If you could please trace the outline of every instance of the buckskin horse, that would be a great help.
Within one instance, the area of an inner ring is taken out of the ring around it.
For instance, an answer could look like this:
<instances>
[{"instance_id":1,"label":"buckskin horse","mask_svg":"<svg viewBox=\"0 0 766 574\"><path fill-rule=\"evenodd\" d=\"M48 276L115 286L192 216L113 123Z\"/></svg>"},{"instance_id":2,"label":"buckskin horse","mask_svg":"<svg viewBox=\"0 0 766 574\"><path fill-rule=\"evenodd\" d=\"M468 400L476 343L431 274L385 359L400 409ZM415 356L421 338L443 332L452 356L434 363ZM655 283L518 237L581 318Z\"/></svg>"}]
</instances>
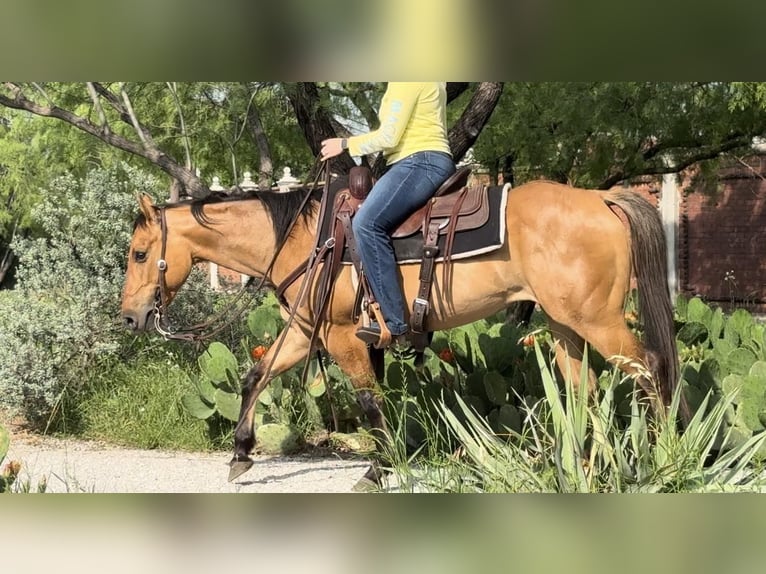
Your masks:
<instances>
[{"instance_id":1,"label":"buckskin horse","mask_svg":"<svg viewBox=\"0 0 766 574\"><path fill-rule=\"evenodd\" d=\"M678 364L671 301L667 282L665 237L658 211L646 199L628 190L589 191L543 180L530 182L508 191L500 218L504 220L502 245L490 252L450 262L449 285L438 284L444 262L436 263L436 279L427 314L428 331L446 330L490 316L519 301L535 301L545 313L553 336L556 361L561 373L580 373L585 342L636 380L640 389L659 409L668 404L678 382ZM130 244L122 304L123 323L136 332L153 326L158 312L174 298L196 262L210 261L244 274L262 278L277 286L290 276L302 275L300 268L315 250L321 194L306 188L287 193L256 191L237 196L218 196L166 205L155 205L146 194L139 197L140 210ZM382 441L386 434L375 364L381 356L355 336L357 294L351 265L341 267L328 300L324 321L314 332L315 311L313 298L301 296L301 281L290 282L281 295L295 317L285 328L281 345L274 344L243 380L241 410L235 432L230 481L253 465L250 455L255 445L254 408L258 396L273 378L307 358L314 336L348 377L373 430ZM625 323L625 302L634 276L637 286L644 341L640 343ZM398 267L406 301L413 301L419 291L419 264L405 263ZM379 481L381 473L374 461L361 481ZM590 390L596 379L591 373Z\"/></svg>"}]
</instances>

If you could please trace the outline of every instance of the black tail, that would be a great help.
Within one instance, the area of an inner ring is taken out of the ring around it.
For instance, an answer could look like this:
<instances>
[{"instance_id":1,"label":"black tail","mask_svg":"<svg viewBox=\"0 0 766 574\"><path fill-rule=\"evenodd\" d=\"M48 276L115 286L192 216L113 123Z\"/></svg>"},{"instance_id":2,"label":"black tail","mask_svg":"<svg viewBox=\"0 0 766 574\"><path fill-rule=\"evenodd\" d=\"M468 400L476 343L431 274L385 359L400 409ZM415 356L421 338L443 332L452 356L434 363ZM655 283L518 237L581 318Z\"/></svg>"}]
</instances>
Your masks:
<instances>
[{"instance_id":1,"label":"black tail","mask_svg":"<svg viewBox=\"0 0 766 574\"><path fill-rule=\"evenodd\" d=\"M644 346L647 352L648 365L660 388L660 393L665 405L669 404L678 385L680 372L676 342L673 309L668 284L666 239L661 219L657 210L652 204L635 192L621 190L608 193L605 201L617 205L626 215L629 223L631 238L631 255L633 268L637 279L640 313L644 329ZM681 395L681 415L685 422L689 420L688 405Z\"/></svg>"}]
</instances>

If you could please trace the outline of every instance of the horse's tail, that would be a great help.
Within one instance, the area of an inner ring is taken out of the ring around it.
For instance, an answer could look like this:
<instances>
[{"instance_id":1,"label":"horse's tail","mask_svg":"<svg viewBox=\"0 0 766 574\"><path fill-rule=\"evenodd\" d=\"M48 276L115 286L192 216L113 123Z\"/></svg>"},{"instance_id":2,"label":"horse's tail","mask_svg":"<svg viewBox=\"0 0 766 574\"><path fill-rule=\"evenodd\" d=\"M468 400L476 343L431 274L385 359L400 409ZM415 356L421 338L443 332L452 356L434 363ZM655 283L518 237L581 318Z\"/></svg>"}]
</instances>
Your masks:
<instances>
[{"instance_id":1,"label":"horse's tail","mask_svg":"<svg viewBox=\"0 0 766 574\"><path fill-rule=\"evenodd\" d=\"M644 346L647 352L648 366L658 382L662 399L668 406L679 383L679 364L675 333L673 307L668 285L666 237L658 210L648 201L637 193L625 190L616 190L605 193L605 203L617 205L627 217L630 229L632 266L636 277L640 312L644 329ZM688 408L682 394L681 399L681 413L684 420L688 418Z\"/></svg>"}]
</instances>

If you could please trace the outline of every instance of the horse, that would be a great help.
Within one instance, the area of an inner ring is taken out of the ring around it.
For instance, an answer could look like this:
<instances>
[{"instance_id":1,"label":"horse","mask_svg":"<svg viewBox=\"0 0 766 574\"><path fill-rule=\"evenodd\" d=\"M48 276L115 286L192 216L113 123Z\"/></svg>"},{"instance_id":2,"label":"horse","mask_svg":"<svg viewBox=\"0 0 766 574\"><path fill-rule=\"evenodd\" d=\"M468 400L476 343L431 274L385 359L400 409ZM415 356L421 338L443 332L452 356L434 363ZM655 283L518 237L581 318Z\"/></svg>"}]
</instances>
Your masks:
<instances>
[{"instance_id":1,"label":"horse","mask_svg":"<svg viewBox=\"0 0 766 574\"><path fill-rule=\"evenodd\" d=\"M666 240L658 211L648 200L626 189L590 190L538 179L509 190L506 203L503 245L495 251L451 262L450 286L434 283L427 324L430 331L449 329L491 316L520 301L533 301L544 311L552 335L556 363L560 373L580 373L586 343L636 381L640 392L649 397L659 409L667 407L678 384L679 373L672 305L667 281ZM121 307L124 325L133 332L151 328L158 305L170 303L196 263L207 261L277 285L297 270L315 248L320 195L317 190L305 189L282 193L255 190L238 196L217 196L157 206L147 194L139 196L139 212L130 244ZM254 410L257 398L272 379L308 357L313 336L348 377L379 444L377 454L382 454L387 428L381 408L380 356L355 335L354 307L357 294L351 266L343 266L331 293L323 322L315 335L313 297L300 295L301 281L294 282L282 293L288 308L301 301L281 335L282 345L273 345L259 363L255 364L243 379L241 408L234 434L234 455L230 462L230 481L254 465L250 455L255 445ZM638 293L639 313L643 328L642 343L626 324L625 304L634 279ZM419 265L401 264L397 276L407 301L412 301L419 290ZM374 459L359 484L381 481L381 470ZM590 372L589 391L595 391L595 375ZM434 276L442 277L438 262Z\"/></svg>"}]
</instances>

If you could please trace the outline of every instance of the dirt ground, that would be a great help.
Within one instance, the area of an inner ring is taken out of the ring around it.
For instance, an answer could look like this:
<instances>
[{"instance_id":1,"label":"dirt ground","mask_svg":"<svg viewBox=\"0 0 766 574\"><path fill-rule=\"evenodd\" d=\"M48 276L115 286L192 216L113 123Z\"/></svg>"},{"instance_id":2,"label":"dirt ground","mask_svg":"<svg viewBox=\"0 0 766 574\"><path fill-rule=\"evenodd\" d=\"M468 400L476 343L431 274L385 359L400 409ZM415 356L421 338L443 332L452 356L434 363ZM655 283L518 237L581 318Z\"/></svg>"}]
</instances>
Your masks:
<instances>
[{"instance_id":1,"label":"dirt ground","mask_svg":"<svg viewBox=\"0 0 766 574\"><path fill-rule=\"evenodd\" d=\"M34 492L43 484L47 493L233 493L240 492L259 493L350 493L369 465L363 458L347 458L335 455L256 456L253 468L232 482L228 481L230 453L195 453L121 448L95 442L45 437L28 433L11 425L11 446L2 466L14 461L21 463L21 470L15 488Z\"/></svg>"}]
</instances>

